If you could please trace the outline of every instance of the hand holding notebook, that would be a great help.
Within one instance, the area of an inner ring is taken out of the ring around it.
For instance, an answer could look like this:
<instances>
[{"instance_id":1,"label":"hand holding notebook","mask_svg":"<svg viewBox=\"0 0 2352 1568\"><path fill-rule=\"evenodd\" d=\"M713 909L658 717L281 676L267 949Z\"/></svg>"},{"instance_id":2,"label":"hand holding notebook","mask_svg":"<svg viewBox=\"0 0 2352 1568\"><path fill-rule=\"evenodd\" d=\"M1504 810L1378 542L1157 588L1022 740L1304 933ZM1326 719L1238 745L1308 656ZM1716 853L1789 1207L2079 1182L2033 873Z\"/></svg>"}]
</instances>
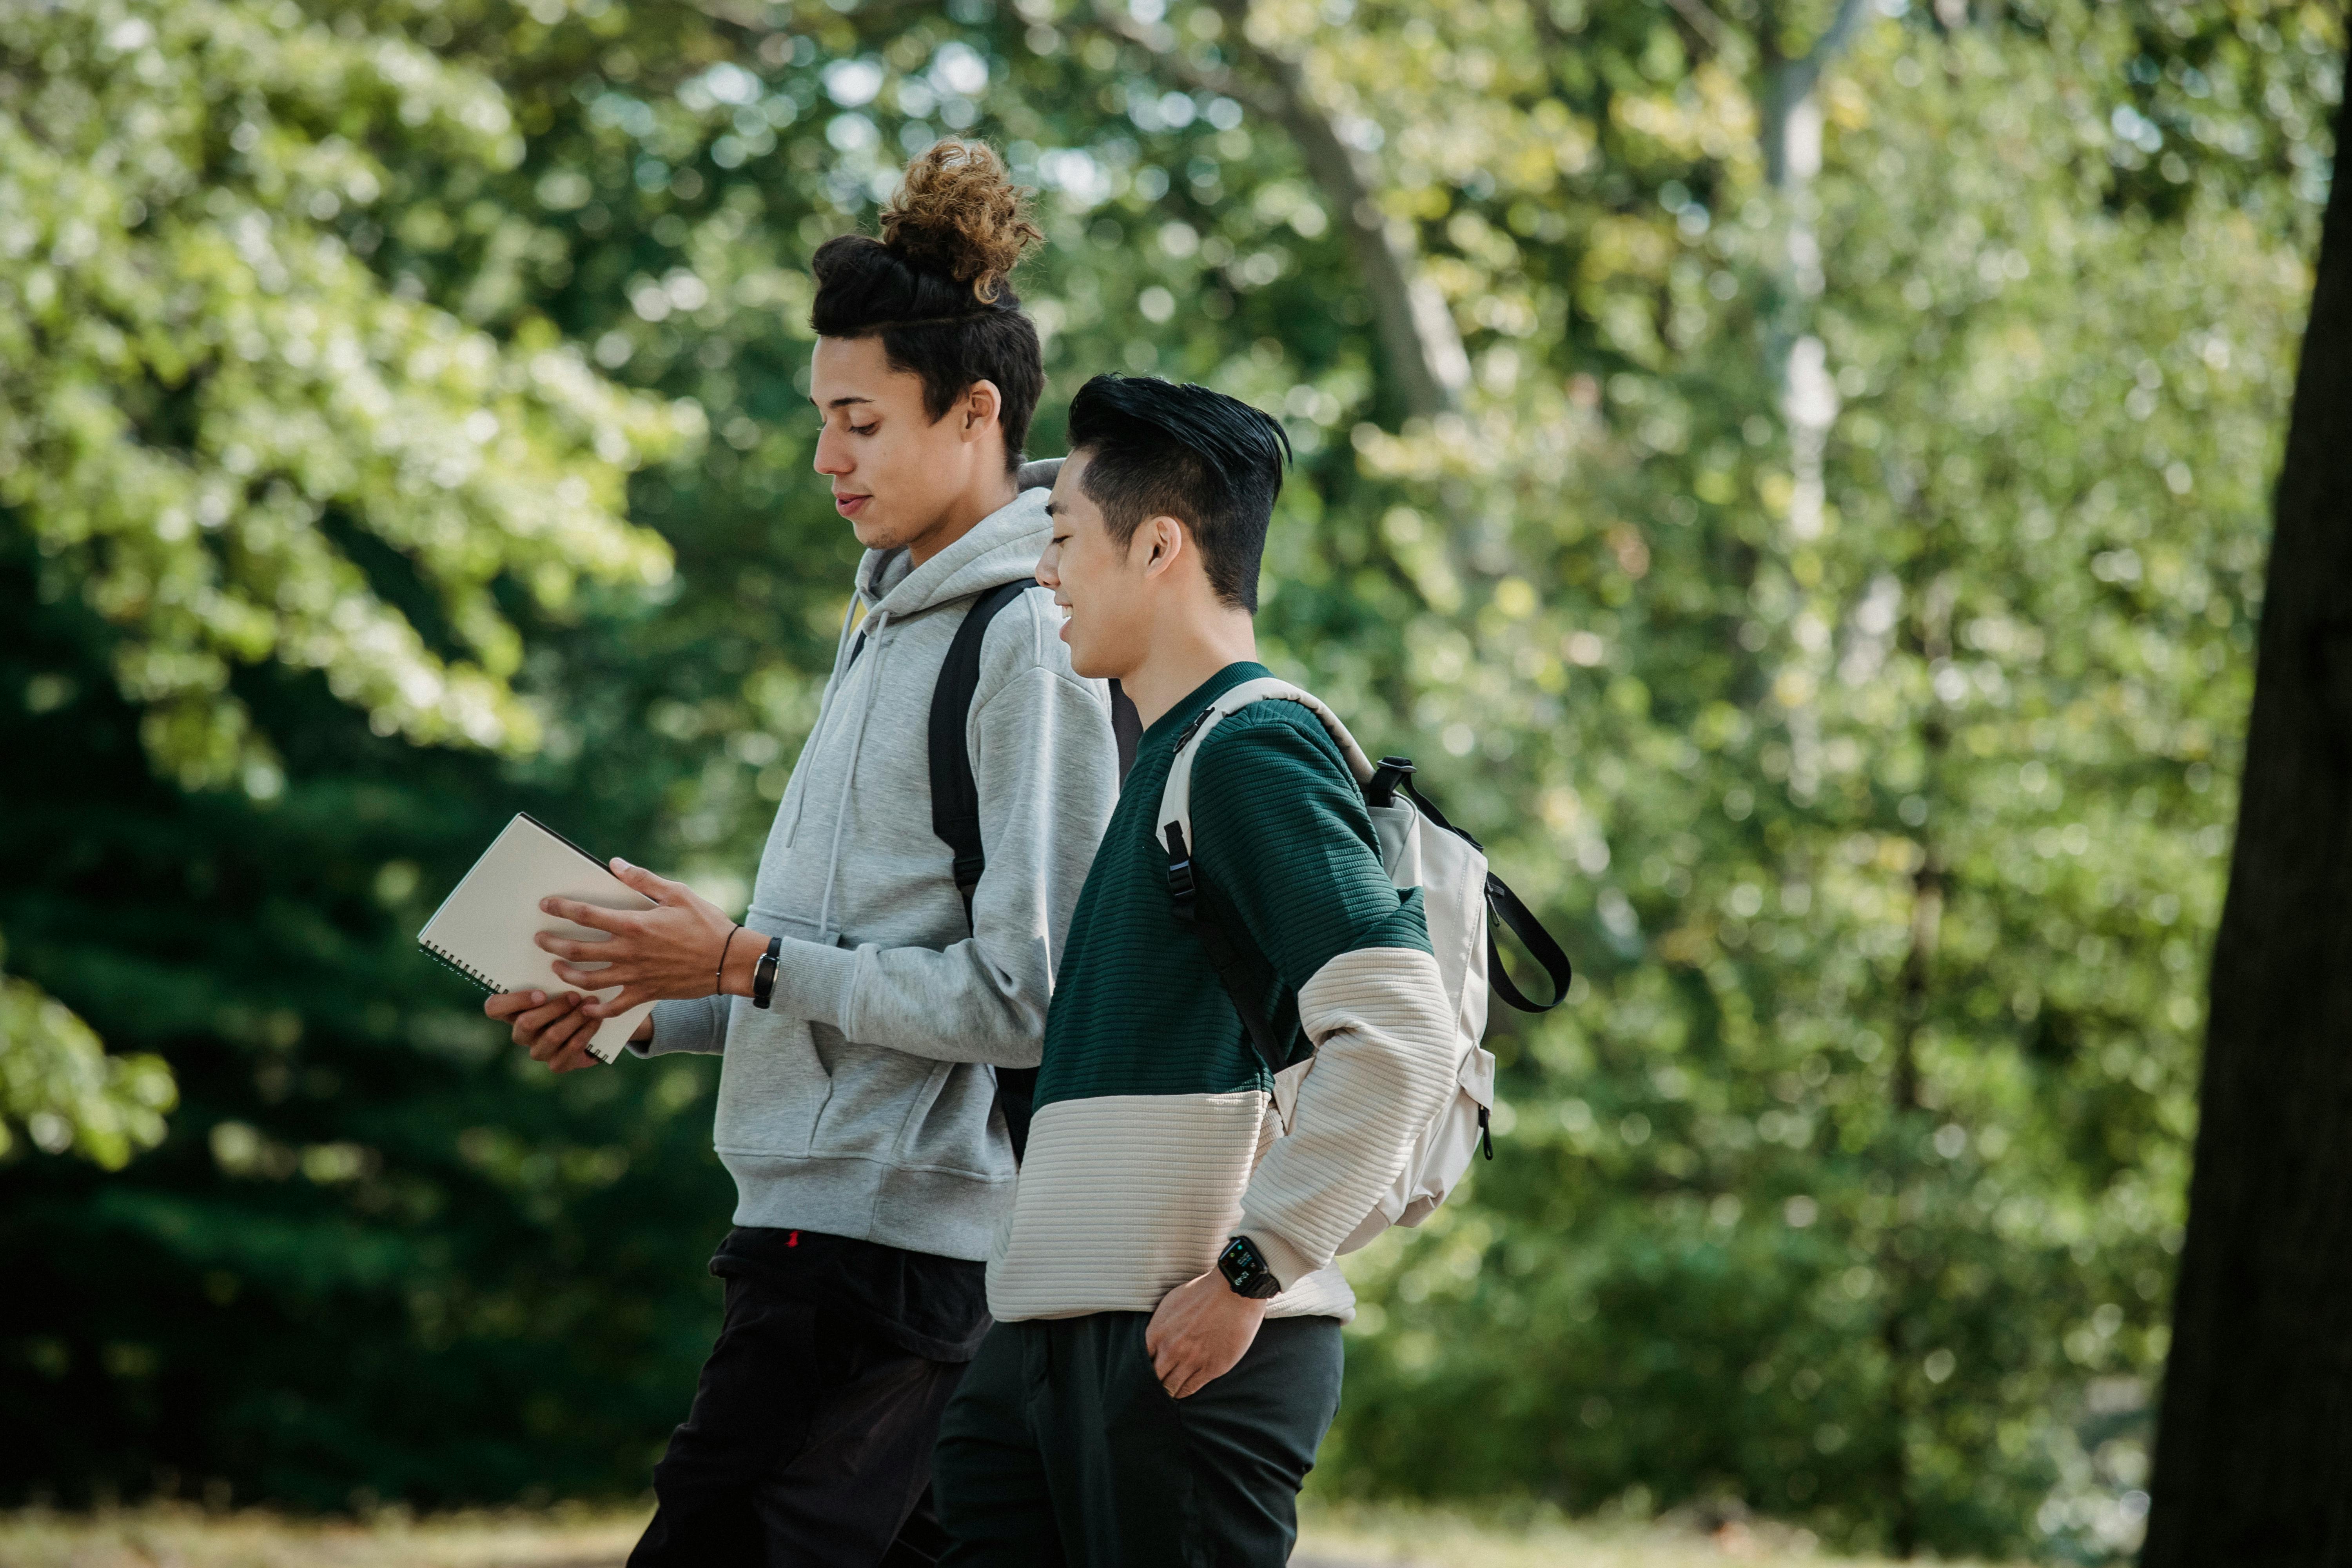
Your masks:
<instances>
[{"instance_id":1,"label":"hand holding notebook","mask_svg":"<svg viewBox=\"0 0 2352 1568\"><path fill-rule=\"evenodd\" d=\"M421 948L493 994L543 990L553 995L574 987L555 970L556 958L536 943L541 932L591 943L605 940L605 933L541 911L541 901L551 897L607 910L639 910L656 908L655 900L626 886L593 856L527 815L517 815L454 889L418 935ZM585 1048L599 1060L610 1064L652 1006L647 1001L599 1023ZM620 994L617 984L592 993L600 1001ZM570 966L576 972L599 970L602 965L581 961Z\"/></svg>"}]
</instances>

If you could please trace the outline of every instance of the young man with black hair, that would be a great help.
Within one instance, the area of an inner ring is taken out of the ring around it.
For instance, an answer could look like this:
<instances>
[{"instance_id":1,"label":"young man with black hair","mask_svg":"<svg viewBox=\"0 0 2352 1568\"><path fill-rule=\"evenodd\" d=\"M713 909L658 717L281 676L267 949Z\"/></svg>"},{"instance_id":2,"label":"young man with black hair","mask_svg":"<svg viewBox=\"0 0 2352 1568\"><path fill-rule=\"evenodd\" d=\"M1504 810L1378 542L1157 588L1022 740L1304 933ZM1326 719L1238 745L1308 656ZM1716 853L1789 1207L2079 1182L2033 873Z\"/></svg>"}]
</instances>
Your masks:
<instances>
[{"instance_id":1,"label":"young man with black hair","mask_svg":"<svg viewBox=\"0 0 2352 1568\"><path fill-rule=\"evenodd\" d=\"M1049 1015L1032 1131L1009 1226L988 1267L992 1328L945 1415L933 1473L952 1565L1281 1564L1295 1540L1295 1498L1338 1405L1341 1325L1354 1307L1333 1255L1402 1168L1413 1140L1452 1090L1454 1033L1416 890L1401 896L1384 871L1361 787L1318 718L1292 701L1253 703L1213 729L1191 765L1197 922L1217 922L1239 952L1238 997L1312 1066L1284 1117L1268 1074L1196 928L1179 918L1156 816L1173 759L1206 705L1244 681L1261 678L1252 623L1260 557L1288 445L1279 426L1257 410L1201 387L1108 376L1088 383L1071 405L1070 455L1053 490L1053 537L1037 572L1063 608L1074 670L1120 680L1149 727L1081 895Z\"/></svg>"},{"instance_id":2,"label":"young man with black hair","mask_svg":"<svg viewBox=\"0 0 2352 1568\"><path fill-rule=\"evenodd\" d=\"M631 1560L634 1568L928 1564L940 1544L926 1491L938 1416L987 1325L982 1261L1009 1207L1016 1165L1000 1074L1035 1067L1053 976L1079 888L1116 789L1117 755L1106 688L1073 674L1053 608L1030 574L1049 535L1045 479L1022 478L1020 450L1044 382L1037 334L1005 277L1038 236L998 159L983 146L944 142L916 160L878 238L842 236L814 257L815 467L865 551L815 721L777 812L742 927L680 884L615 864L657 907L626 915L557 901L550 911L612 933L604 942L542 938L568 983L625 988L607 1004L541 994L492 999L488 1010L557 1071L583 1068L589 1023L657 998L633 1049L721 1053L714 1143L739 1188L733 1224L709 1267L727 1280L723 1325L688 1414L654 1474L657 1510Z\"/></svg>"}]
</instances>

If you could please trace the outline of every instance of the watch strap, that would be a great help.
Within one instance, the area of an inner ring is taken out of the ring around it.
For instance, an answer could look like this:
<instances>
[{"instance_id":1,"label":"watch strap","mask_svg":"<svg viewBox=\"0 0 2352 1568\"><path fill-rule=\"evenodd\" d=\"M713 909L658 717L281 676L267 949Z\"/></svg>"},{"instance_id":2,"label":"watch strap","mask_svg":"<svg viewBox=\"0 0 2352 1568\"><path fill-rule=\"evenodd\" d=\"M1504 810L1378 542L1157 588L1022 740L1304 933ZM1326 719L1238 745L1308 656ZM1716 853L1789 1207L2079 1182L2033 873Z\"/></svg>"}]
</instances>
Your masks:
<instances>
[{"instance_id":1,"label":"watch strap","mask_svg":"<svg viewBox=\"0 0 2352 1568\"><path fill-rule=\"evenodd\" d=\"M774 983L781 958L782 936L771 937L769 944L756 964L752 983L751 1001L756 1008L768 1009L772 999Z\"/></svg>"}]
</instances>

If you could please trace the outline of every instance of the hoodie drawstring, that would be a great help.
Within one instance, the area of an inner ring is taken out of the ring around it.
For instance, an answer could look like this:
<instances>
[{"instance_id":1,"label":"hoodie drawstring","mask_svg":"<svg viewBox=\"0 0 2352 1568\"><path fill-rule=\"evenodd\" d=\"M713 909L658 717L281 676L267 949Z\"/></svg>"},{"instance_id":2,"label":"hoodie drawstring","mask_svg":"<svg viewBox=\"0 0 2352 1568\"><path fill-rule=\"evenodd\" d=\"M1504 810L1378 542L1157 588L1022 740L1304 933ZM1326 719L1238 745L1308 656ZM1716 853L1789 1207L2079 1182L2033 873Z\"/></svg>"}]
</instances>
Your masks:
<instances>
[{"instance_id":1,"label":"hoodie drawstring","mask_svg":"<svg viewBox=\"0 0 2352 1568\"><path fill-rule=\"evenodd\" d=\"M815 940L828 945L837 940L835 917L856 776L871 713L881 689L885 629L903 616L920 614L997 584L1002 576L967 582L962 574L982 565L1021 534L1043 524L1042 508L1033 501L1027 513L1005 519L1024 503L1018 497L1012 505L982 521L967 538L922 567L937 579L907 595L905 608L897 612L882 609L880 601L906 589L906 577L886 594L880 587L881 577L901 552L896 550L880 552L864 573L844 612L826 700L802 753L803 763L820 750L844 717L835 710L852 664L851 650L859 637L867 643L866 690L860 706L838 797ZM797 764L786 797L793 809L782 847L793 851L808 805L807 773ZM855 621L861 599L872 606L861 626ZM950 586L963 591L948 595Z\"/></svg>"},{"instance_id":2,"label":"hoodie drawstring","mask_svg":"<svg viewBox=\"0 0 2352 1568\"><path fill-rule=\"evenodd\" d=\"M880 689L882 663L887 653L880 637L889 619L889 613L877 608L870 614L861 631L871 647L866 700L860 707L857 727L854 733L836 810L835 830L829 851L827 871L815 940L820 945L830 944L835 936L831 921L835 892L849 815L856 773L875 699Z\"/></svg>"},{"instance_id":3,"label":"hoodie drawstring","mask_svg":"<svg viewBox=\"0 0 2352 1568\"><path fill-rule=\"evenodd\" d=\"M851 638L851 633L860 596L856 592L848 597L836 643L836 654L833 672L836 676L840 673Z\"/></svg>"},{"instance_id":4,"label":"hoodie drawstring","mask_svg":"<svg viewBox=\"0 0 2352 1568\"><path fill-rule=\"evenodd\" d=\"M832 668L832 680L837 683L845 668L860 596L860 592L853 592L846 604L841 627L837 636L835 658ZM785 834L782 846L788 849L795 843L799 826L804 816L807 791L800 786L796 769L792 791L794 806L792 822ZM822 731L822 714L819 731L812 734L807 745L814 746ZM861 584L861 591L871 596L871 588Z\"/></svg>"}]
</instances>

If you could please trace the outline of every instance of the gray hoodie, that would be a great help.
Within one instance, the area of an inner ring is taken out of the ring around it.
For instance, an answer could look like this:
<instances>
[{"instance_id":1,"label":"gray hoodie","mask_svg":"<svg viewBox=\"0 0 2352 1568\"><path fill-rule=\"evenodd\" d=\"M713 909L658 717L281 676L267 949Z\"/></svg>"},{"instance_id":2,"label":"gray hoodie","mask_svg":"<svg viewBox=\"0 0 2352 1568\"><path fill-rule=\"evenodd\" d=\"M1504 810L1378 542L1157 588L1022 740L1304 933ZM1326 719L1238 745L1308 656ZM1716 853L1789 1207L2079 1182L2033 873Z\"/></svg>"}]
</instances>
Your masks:
<instances>
[{"instance_id":1,"label":"gray hoodie","mask_svg":"<svg viewBox=\"0 0 2352 1568\"><path fill-rule=\"evenodd\" d=\"M738 1184L737 1225L804 1229L980 1261L1011 1201L1015 1170L1003 1117L994 1110L994 1066L1035 1067L1066 927L1118 791L1108 685L1074 675L1049 595L1023 594L989 625L967 729L987 862L967 925L946 846L932 831L926 724L940 662L976 595L1031 573L1050 535L1044 489L1030 489L926 563L911 570L903 550L866 554L856 594L868 614L854 634L847 615L833 671L762 854L744 935L785 939L770 1010L728 996L657 1004L648 1053L722 1052L714 1146Z\"/></svg>"}]
</instances>

